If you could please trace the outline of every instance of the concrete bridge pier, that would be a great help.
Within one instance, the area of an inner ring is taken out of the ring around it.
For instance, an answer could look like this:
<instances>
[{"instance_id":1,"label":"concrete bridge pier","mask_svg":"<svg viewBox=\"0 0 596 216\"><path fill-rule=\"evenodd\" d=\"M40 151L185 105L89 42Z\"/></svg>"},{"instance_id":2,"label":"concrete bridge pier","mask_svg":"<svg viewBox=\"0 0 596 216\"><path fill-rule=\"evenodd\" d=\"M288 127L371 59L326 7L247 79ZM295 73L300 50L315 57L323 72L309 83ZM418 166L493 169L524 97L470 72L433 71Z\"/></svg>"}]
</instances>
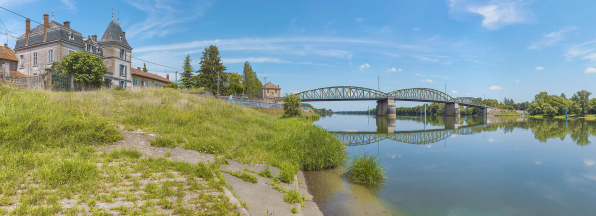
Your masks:
<instances>
[{"instance_id":1,"label":"concrete bridge pier","mask_svg":"<svg viewBox=\"0 0 596 216\"><path fill-rule=\"evenodd\" d=\"M444 112L444 116L455 116L459 117L460 115L460 111L458 102L453 102L455 103L446 103L445 106Z\"/></svg>"},{"instance_id":2,"label":"concrete bridge pier","mask_svg":"<svg viewBox=\"0 0 596 216\"><path fill-rule=\"evenodd\" d=\"M478 116L487 116L487 111L488 111L486 107L479 107L478 110L479 108L479 112Z\"/></svg>"},{"instance_id":3,"label":"concrete bridge pier","mask_svg":"<svg viewBox=\"0 0 596 216\"><path fill-rule=\"evenodd\" d=\"M380 133L394 133L395 131L396 122L396 118L387 117L383 116L377 116L376 119L377 132Z\"/></svg>"},{"instance_id":4,"label":"concrete bridge pier","mask_svg":"<svg viewBox=\"0 0 596 216\"><path fill-rule=\"evenodd\" d=\"M394 102L394 97L391 96L384 100L379 100L377 101L376 114L378 116L387 116L391 118L395 118L396 116L396 108Z\"/></svg>"}]
</instances>

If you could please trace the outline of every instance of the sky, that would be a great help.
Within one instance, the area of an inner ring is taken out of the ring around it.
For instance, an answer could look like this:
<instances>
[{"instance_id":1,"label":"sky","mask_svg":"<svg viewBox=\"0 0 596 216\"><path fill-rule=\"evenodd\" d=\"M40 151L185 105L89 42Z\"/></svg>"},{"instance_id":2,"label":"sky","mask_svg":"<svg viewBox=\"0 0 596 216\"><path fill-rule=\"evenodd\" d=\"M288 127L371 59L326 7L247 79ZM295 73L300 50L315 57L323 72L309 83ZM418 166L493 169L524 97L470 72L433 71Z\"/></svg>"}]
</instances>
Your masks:
<instances>
[{"instance_id":1,"label":"sky","mask_svg":"<svg viewBox=\"0 0 596 216\"><path fill-rule=\"evenodd\" d=\"M446 92L453 97L483 97L496 99L511 98L516 102L532 101L535 94L544 91L557 95L564 93L569 97L581 89L596 93L596 26L594 11L596 1L583 0L565 1L543 0L428 0L406 1L213 1L151 0L106 1L46 0L0 0L0 6L37 21L42 22L44 13L54 13L54 20L60 23L70 21L71 27L86 36L96 34L100 37L108 26L113 12L125 32L134 57L159 64L146 63L149 71L163 76L170 73L170 80L175 80L174 71L180 72L185 55L190 55L194 69L200 68L198 63L203 50L210 45L218 45L222 60L228 71L242 73L244 61L248 61L261 80L280 85L283 94L333 86L359 86L388 92L409 88L431 88ZM314 107L338 110L365 110L376 105L376 101L351 101L347 102L311 102ZM16 38L25 32L25 18L0 9L0 18L4 24L0 30L8 29ZM1 39L14 48L15 40L0 34ZM414 102L397 102L396 106L415 106L421 104ZM133 59L132 67L142 67L143 61Z\"/></svg>"}]
</instances>

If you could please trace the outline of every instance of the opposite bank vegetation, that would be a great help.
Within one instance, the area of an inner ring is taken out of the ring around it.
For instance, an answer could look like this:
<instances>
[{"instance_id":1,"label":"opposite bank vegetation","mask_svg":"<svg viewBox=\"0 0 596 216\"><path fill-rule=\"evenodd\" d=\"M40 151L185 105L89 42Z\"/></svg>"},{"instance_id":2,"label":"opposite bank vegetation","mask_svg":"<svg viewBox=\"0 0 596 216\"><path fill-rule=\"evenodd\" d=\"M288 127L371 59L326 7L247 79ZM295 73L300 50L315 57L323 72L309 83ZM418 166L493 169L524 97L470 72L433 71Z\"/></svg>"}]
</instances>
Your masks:
<instances>
[{"instance_id":1,"label":"opposite bank vegetation","mask_svg":"<svg viewBox=\"0 0 596 216\"><path fill-rule=\"evenodd\" d=\"M152 172L174 171L189 178L202 178L208 181L205 186L219 192L226 184L217 167L210 164L188 164L180 162L169 162L165 159L142 158L139 151L116 152L109 154L98 152L96 147L110 144L124 138L119 127L156 134L158 138L152 141L152 145L173 147L178 146L249 164L263 163L280 168L280 181L289 181L298 170L323 170L341 165L347 160L345 146L325 130L316 126L307 118L285 118L255 109L235 105L216 99L188 94L176 89L154 88L115 90L104 90L69 93L42 91L29 91L0 86L0 207L20 204L14 209L0 208L0 214L52 214L77 213L76 209L63 209L57 200L71 198L92 208L102 198L97 194L105 183L134 179L127 171L117 172L100 168L96 164L107 163L117 160L131 165L125 170L138 171L150 177ZM214 204L205 205L205 212L199 213L190 211L180 203L169 201L165 198L153 204L175 210L175 214L235 214L235 207L223 199L217 199ZM162 187L145 188L148 195ZM151 211L142 209L136 214L147 214ZM213 180L212 175L218 176L219 181ZM156 191L155 200L160 198Z\"/></svg>"}]
</instances>

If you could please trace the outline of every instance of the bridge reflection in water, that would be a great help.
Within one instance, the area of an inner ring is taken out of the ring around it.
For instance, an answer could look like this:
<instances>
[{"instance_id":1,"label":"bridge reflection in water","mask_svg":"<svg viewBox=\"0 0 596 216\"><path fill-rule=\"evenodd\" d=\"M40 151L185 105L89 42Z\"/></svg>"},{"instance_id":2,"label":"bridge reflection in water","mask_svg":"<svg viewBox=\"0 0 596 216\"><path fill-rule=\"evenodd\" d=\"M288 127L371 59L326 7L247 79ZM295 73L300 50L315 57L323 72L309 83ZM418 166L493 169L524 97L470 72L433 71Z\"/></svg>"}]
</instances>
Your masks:
<instances>
[{"instance_id":1,"label":"bridge reflection in water","mask_svg":"<svg viewBox=\"0 0 596 216\"><path fill-rule=\"evenodd\" d=\"M410 144L429 144L438 142L446 139L454 134L459 135L469 135L481 133L483 128L486 126L486 122L482 121L477 124L471 125L460 126L460 117L455 117L451 118L445 118L445 127L442 129L428 129L405 131L394 131L396 124L396 118L376 118L377 132L329 132L334 136L342 141L349 146L366 145L378 142L382 140L390 140Z\"/></svg>"}]
</instances>

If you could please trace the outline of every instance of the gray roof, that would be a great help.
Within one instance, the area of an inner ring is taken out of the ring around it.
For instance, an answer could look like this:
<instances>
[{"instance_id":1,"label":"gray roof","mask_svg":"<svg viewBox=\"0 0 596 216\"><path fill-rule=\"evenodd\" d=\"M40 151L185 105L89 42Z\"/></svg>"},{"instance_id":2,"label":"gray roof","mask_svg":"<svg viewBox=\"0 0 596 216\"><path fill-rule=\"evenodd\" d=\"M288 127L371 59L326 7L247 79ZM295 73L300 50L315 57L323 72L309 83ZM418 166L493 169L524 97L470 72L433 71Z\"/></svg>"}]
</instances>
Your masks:
<instances>
[{"instance_id":1,"label":"gray roof","mask_svg":"<svg viewBox=\"0 0 596 216\"><path fill-rule=\"evenodd\" d=\"M99 43L103 43L114 42L120 45L130 49L132 50L131 46L128 44L124 34L120 26L116 21L112 20L109 25L102 37Z\"/></svg>"},{"instance_id":2,"label":"gray roof","mask_svg":"<svg viewBox=\"0 0 596 216\"><path fill-rule=\"evenodd\" d=\"M49 27L47 31L47 36L46 41L50 41L61 40L73 43L83 48L83 39L82 35L78 32L72 29L68 29L62 25L52 20L49 23ZM27 46L32 46L38 44L43 43L43 24L41 24L36 27L32 29L29 36L29 41ZM25 33L17 38L17 43L16 41L15 49L24 48L26 44L26 38ZM74 40L70 40L69 36L71 32L74 33Z\"/></svg>"}]
</instances>

